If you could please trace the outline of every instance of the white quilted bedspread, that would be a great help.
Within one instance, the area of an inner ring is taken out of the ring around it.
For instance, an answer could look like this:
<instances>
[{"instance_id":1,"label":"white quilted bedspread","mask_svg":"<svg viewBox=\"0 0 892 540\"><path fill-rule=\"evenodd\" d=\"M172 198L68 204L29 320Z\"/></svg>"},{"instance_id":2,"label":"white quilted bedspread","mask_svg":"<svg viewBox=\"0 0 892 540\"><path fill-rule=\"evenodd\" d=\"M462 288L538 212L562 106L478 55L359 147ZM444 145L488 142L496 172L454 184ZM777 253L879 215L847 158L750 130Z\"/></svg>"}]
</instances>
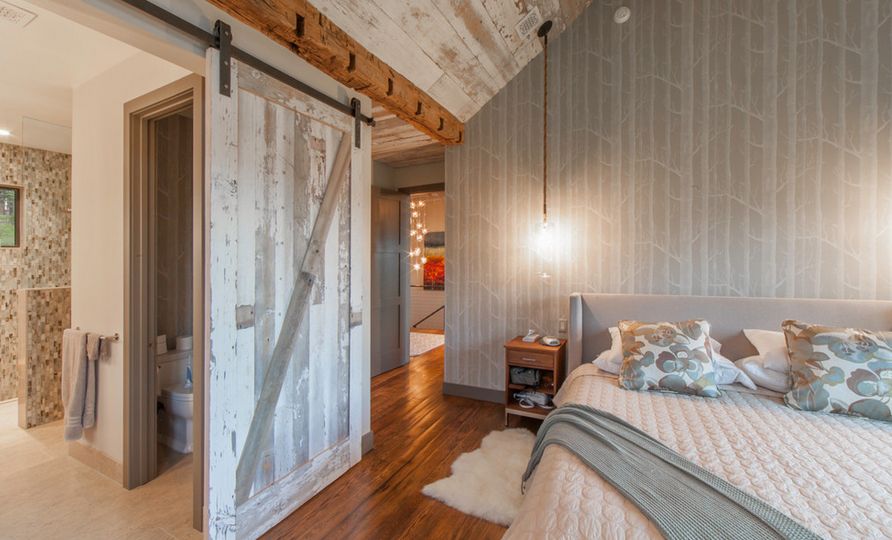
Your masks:
<instances>
[{"instance_id":1,"label":"white quilted bedspread","mask_svg":"<svg viewBox=\"0 0 892 540\"><path fill-rule=\"evenodd\" d=\"M638 392L619 389L615 378L606 376L589 363L573 371L556 399L557 404L580 403L609 411L652 435L687 458L721 476L737 486L756 495L827 539L892 538L892 424L837 415L800 412L789 408L776 399L746 393L726 391L721 398L712 399L653 392ZM562 447L548 447L530 484L518 516L504 538L566 539L579 538L660 538L660 533L635 506Z\"/></svg>"}]
</instances>

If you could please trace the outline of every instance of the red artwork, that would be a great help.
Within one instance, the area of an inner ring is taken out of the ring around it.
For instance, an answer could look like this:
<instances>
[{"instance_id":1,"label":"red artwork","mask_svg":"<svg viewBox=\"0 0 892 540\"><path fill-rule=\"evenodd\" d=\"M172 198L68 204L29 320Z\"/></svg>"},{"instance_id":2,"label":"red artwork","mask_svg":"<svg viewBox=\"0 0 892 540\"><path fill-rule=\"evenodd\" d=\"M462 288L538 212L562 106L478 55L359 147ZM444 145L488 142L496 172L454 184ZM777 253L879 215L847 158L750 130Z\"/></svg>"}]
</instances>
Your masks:
<instances>
[{"instance_id":1,"label":"red artwork","mask_svg":"<svg viewBox=\"0 0 892 540\"><path fill-rule=\"evenodd\" d=\"M444 290L445 286L445 232L432 232L426 234L424 238L424 250L426 261L424 264L423 287L427 290Z\"/></svg>"}]
</instances>

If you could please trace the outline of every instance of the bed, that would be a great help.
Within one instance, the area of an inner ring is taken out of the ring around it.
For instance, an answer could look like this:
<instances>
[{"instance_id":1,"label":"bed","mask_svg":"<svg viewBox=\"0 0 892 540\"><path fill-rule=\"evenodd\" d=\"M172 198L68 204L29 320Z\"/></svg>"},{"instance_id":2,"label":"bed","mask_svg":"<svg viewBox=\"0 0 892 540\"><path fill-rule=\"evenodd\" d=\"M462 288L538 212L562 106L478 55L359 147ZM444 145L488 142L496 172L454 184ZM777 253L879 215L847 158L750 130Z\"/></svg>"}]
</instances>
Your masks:
<instances>
[{"instance_id":1,"label":"bed","mask_svg":"<svg viewBox=\"0 0 892 540\"><path fill-rule=\"evenodd\" d=\"M712 399L667 393L626 391L618 387L616 378L599 370L589 362L610 345L608 327L622 319L659 320L708 319L711 324L711 335L723 344L722 353L734 360L756 353L741 332L743 328L779 329L782 319L793 318L832 325L880 329L892 328L892 302L629 295L575 294L570 297L567 379L554 402L559 406L575 402L610 411L653 436L687 458L756 495L825 538L888 538L892 532L892 424L838 415L802 412L786 407L776 394L745 392L742 388L724 387L723 397ZM520 512L504 538L661 538L660 533L634 505L566 450L553 445L547 449L529 485Z\"/></svg>"}]
</instances>

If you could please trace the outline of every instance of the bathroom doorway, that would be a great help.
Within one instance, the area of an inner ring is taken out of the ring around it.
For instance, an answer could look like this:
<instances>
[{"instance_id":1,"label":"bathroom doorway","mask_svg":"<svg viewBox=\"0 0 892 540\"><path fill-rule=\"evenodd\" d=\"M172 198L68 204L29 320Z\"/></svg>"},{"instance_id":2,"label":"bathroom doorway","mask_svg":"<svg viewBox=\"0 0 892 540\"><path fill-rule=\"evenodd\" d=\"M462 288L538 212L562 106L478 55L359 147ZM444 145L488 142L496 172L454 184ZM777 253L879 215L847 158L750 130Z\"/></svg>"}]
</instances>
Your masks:
<instances>
[{"instance_id":1,"label":"bathroom doorway","mask_svg":"<svg viewBox=\"0 0 892 540\"><path fill-rule=\"evenodd\" d=\"M125 107L128 189L125 195L130 231L126 253L130 253L125 280L127 306L125 310L125 398L124 485L131 489L147 483L164 474L192 474L193 525L199 530L203 521L203 446L204 303L203 106L203 82L200 76L190 76L128 103Z\"/></svg>"}]
</instances>

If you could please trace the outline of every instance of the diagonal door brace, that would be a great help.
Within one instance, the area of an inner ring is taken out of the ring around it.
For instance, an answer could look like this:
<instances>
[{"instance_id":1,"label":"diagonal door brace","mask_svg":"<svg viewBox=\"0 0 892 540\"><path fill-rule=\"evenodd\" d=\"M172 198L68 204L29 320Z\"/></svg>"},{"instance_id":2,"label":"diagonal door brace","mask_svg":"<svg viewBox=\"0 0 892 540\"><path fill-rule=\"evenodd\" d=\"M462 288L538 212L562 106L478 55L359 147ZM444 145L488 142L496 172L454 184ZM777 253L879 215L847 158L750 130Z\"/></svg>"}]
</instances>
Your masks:
<instances>
[{"instance_id":1,"label":"diagonal door brace","mask_svg":"<svg viewBox=\"0 0 892 540\"><path fill-rule=\"evenodd\" d=\"M322 272L322 257L326 237L330 229L337 205L338 198L349 168L351 153L349 133L344 133L340 141L334 163L310 238L306 253L299 268L282 326L267 368L262 389L254 411L244 447L240 456L236 472L236 505L241 504L249 499L255 472L258 466L262 451L261 444L267 441L272 428L275 410L295 348L298 331L307 311L313 286Z\"/></svg>"}]
</instances>

